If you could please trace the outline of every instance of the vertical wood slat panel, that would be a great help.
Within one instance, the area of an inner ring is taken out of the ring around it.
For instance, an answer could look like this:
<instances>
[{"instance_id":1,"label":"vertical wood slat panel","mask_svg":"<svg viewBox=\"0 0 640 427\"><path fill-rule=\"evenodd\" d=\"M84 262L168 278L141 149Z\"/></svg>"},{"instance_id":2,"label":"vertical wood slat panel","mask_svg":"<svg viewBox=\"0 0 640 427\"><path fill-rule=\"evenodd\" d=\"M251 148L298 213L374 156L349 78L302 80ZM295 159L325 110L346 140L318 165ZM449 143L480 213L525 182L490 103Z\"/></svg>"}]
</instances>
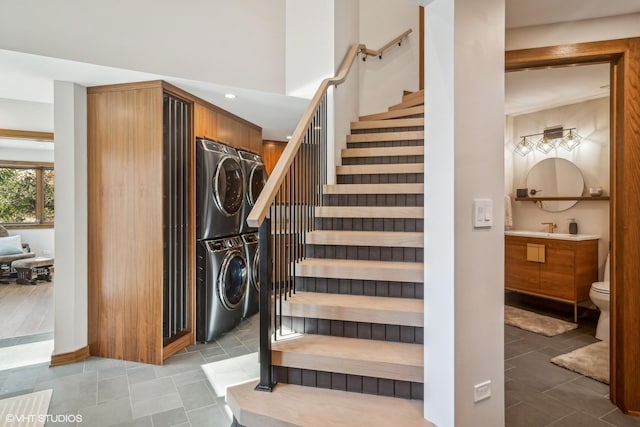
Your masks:
<instances>
[{"instance_id":1,"label":"vertical wood slat panel","mask_svg":"<svg viewBox=\"0 0 640 427\"><path fill-rule=\"evenodd\" d=\"M163 257L162 228L162 91L160 87L106 92L88 90L88 227L90 231L88 242L89 274L89 344L93 355L153 363L162 363L162 290L158 284L162 282L162 261Z\"/></svg>"}]
</instances>

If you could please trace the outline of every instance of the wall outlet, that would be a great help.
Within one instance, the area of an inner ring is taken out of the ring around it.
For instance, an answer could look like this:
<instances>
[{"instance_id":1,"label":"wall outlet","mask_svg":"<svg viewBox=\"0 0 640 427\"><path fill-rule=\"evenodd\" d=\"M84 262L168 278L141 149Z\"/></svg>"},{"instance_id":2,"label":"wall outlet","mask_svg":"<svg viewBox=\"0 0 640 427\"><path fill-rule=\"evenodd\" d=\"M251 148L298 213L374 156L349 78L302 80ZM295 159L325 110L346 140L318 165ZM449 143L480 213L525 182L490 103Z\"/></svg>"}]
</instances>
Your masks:
<instances>
[{"instance_id":1,"label":"wall outlet","mask_svg":"<svg viewBox=\"0 0 640 427\"><path fill-rule=\"evenodd\" d=\"M478 402L487 399L491 397L491 381L487 381L482 383L474 385L474 402Z\"/></svg>"}]
</instances>

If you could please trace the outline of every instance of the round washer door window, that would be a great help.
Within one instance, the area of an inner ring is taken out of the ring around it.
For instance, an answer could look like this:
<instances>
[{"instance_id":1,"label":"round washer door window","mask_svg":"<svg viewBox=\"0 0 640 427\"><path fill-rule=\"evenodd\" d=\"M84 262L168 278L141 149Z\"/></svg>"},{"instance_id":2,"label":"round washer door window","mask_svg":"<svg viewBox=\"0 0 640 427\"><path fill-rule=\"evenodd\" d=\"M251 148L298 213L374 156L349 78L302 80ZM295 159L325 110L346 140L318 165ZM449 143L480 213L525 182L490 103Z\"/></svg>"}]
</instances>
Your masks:
<instances>
[{"instance_id":1,"label":"round washer door window","mask_svg":"<svg viewBox=\"0 0 640 427\"><path fill-rule=\"evenodd\" d=\"M219 297L224 307L228 309L234 309L242 302L246 291L248 278L248 269L246 261L239 250L228 253L223 262L220 271L218 282Z\"/></svg>"},{"instance_id":2,"label":"round washer door window","mask_svg":"<svg viewBox=\"0 0 640 427\"><path fill-rule=\"evenodd\" d=\"M257 165L252 168L250 173L249 186L249 190L248 199L250 206L253 206L258 197L265 185L267 180L267 176L266 171L263 165Z\"/></svg>"},{"instance_id":3,"label":"round washer door window","mask_svg":"<svg viewBox=\"0 0 640 427\"><path fill-rule=\"evenodd\" d=\"M214 199L219 210L226 216L232 216L238 213L242 205L244 189L244 179L240 163L232 157L225 157L218 165L213 180Z\"/></svg>"}]
</instances>

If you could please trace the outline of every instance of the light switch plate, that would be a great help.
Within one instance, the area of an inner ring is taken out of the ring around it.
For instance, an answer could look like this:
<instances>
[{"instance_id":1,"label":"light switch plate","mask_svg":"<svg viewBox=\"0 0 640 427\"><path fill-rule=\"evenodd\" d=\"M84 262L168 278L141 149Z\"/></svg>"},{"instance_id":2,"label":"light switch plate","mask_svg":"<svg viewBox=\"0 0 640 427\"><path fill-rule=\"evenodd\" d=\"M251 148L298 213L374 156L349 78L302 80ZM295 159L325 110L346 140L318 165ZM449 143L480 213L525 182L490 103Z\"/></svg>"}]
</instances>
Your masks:
<instances>
[{"instance_id":1,"label":"light switch plate","mask_svg":"<svg viewBox=\"0 0 640 427\"><path fill-rule=\"evenodd\" d=\"M474 199L473 206L473 224L475 228L487 228L493 226L493 203L491 199Z\"/></svg>"},{"instance_id":2,"label":"light switch plate","mask_svg":"<svg viewBox=\"0 0 640 427\"><path fill-rule=\"evenodd\" d=\"M474 385L474 402L478 402L487 399L491 397L491 381L486 381L479 384Z\"/></svg>"}]
</instances>

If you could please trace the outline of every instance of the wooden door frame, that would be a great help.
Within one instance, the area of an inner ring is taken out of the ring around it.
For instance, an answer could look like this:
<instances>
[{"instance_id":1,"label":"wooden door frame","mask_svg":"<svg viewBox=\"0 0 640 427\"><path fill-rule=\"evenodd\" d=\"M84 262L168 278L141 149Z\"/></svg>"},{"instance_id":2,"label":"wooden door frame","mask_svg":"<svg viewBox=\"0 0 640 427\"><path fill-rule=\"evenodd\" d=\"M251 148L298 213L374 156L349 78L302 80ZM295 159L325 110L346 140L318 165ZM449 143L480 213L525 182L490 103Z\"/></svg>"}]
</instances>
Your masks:
<instances>
[{"instance_id":1,"label":"wooden door frame","mask_svg":"<svg viewBox=\"0 0 640 427\"><path fill-rule=\"evenodd\" d=\"M505 71L511 71L552 66L609 62L611 64L610 139L611 161L610 177L611 181L610 224L611 238L611 283L610 390L611 401L627 414L640 415L640 224L640 38L623 39L508 51L505 54Z\"/></svg>"}]
</instances>

